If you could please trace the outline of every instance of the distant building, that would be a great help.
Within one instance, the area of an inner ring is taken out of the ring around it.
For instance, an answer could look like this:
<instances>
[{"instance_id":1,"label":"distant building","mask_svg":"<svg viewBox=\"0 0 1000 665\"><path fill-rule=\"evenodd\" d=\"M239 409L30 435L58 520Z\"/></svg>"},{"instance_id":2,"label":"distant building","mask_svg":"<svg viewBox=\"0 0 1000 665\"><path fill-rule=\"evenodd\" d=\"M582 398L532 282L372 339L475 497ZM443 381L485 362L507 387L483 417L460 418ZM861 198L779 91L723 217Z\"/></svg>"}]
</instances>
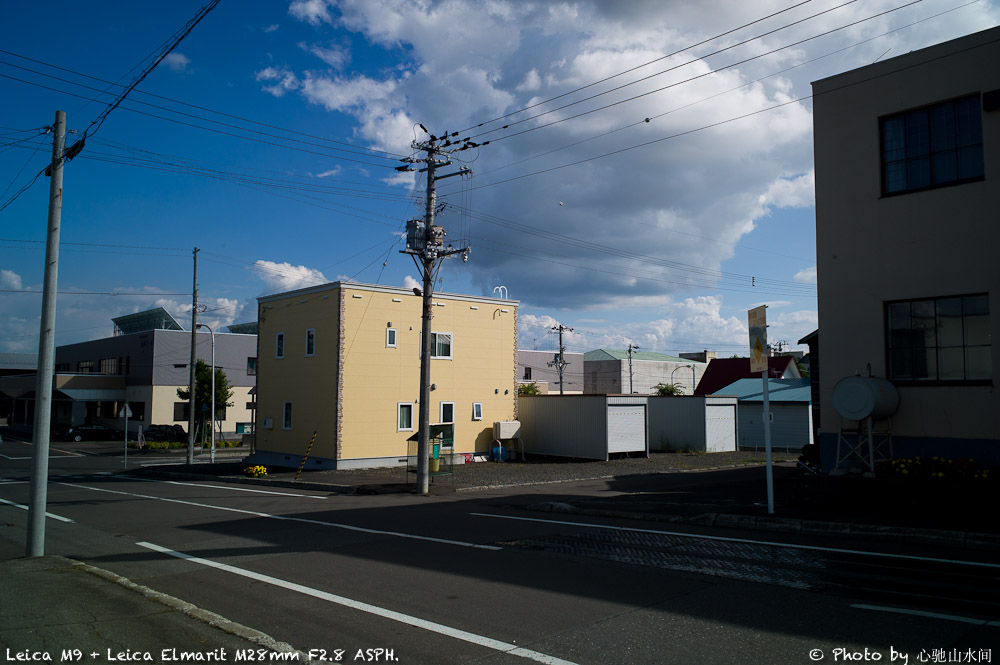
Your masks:
<instances>
[{"instance_id":1,"label":"distant building","mask_svg":"<svg viewBox=\"0 0 1000 665\"><path fill-rule=\"evenodd\" d=\"M584 392L590 394L632 394L651 395L657 384L678 384L686 395L692 394L707 365L703 363L660 353L634 350L631 355L631 376L629 356L627 350L615 350L600 349L584 353Z\"/></svg>"},{"instance_id":2,"label":"distant building","mask_svg":"<svg viewBox=\"0 0 1000 665\"><path fill-rule=\"evenodd\" d=\"M771 445L773 449L798 452L803 446L814 442L811 408L810 379L768 379ZM765 449L763 401L763 382L760 378L752 379L741 379L721 389L718 394L738 397L738 427L739 449L744 450L761 450Z\"/></svg>"},{"instance_id":3,"label":"distant building","mask_svg":"<svg viewBox=\"0 0 1000 665\"><path fill-rule=\"evenodd\" d=\"M750 358L724 358L713 360L708 366L695 391L695 395L726 394L719 391L740 379L751 378L761 379L762 372L750 372ZM769 378L794 379L801 379L802 377L794 358L790 356L769 356L768 361L768 374Z\"/></svg>"},{"instance_id":4,"label":"distant building","mask_svg":"<svg viewBox=\"0 0 1000 665\"><path fill-rule=\"evenodd\" d=\"M687 360L691 360L704 363L708 363L718 357L717 352L713 351L704 350L700 352L684 352L679 354L679 357Z\"/></svg>"},{"instance_id":5,"label":"distant building","mask_svg":"<svg viewBox=\"0 0 1000 665\"><path fill-rule=\"evenodd\" d=\"M0 377L35 373L37 369L37 354L21 353L0 353ZM0 426L9 425L14 407L13 397L5 393L0 388Z\"/></svg>"},{"instance_id":6,"label":"distant building","mask_svg":"<svg viewBox=\"0 0 1000 665\"><path fill-rule=\"evenodd\" d=\"M559 355L558 351L542 351L518 349L517 383L522 384L535 383L539 388L541 393L559 394L560 390L558 369L553 363L558 362ZM563 371L563 394L579 394L584 392L584 354L564 352L563 358L566 365Z\"/></svg>"},{"instance_id":7,"label":"distant building","mask_svg":"<svg viewBox=\"0 0 1000 665\"><path fill-rule=\"evenodd\" d=\"M407 441L418 431L419 419L422 299L410 289L345 282L338 282L258 298L260 349L255 462L297 467L309 450L308 468L361 468L405 464L412 444ZM516 417L517 301L435 292L431 349L430 422L453 426L454 453L490 453L494 421L510 421Z\"/></svg>"},{"instance_id":8,"label":"distant building","mask_svg":"<svg viewBox=\"0 0 1000 665\"><path fill-rule=\"evenodd\" d=\"M115 336L57 347L55 353L51 424L57 429L75 425L100 423L122 428L125 421L117 416L127 402L132 415L129 420L129 431L135 433L153 424L188 426L188 403L177 396L177 388L188 389L191 335L162 308L114 318ZM250 390L255 383L256 335L215 334L215 365L224 371L233 393L222 424L223 431L232 434L250 432L252 419ZM0 378L0 390L11 399L11 425L30 429L34 423L36 374ZM197 358L211 364L211 335L205 331L197 335Z\"/></svg>"},{"instance_id":9,"label":"distant building","mask_svg":"<svg viewBox=\"0 0 1000 665\"><path fill-rule=\"evenodd\" d=\"M839 431L856 425L843 420L835 407L835 385L846 377L882 377L898 390L898 407L891 417L892 453L897 457L921 455L973 458L989 463L1000 463L1000 395L995 384L1000 372L1000 355L992 351L992 340L1000 338L1000 274L996 255L1000 240L1000 35L1000 28L994 28L813 82L818 292L819 324L823 334L820 398L822 413L821 449L825 467L835 462Z\"/></svg>"}]
</instances>

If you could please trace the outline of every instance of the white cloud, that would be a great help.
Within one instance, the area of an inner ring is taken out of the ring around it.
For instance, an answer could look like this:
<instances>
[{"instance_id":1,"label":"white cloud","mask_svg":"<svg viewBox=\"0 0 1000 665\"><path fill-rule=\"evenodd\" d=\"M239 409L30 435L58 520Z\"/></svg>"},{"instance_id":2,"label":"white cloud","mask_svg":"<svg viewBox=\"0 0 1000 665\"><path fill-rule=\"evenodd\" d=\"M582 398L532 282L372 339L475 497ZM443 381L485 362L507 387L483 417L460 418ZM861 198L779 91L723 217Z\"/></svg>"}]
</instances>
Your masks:
<instances>
[{"instance_id":1,"label":"white cloud","mask_svg":"<svg viewBox=\"0 0 1000 665\"><path fill-rule=\"evenodd\" d=\"M173 72L184 72L190 63L190 59L186 56L178 52L172 52L163 58L162 63L167 65Z\"/></svg>"},{"instance_id":2,"label":"white cloud","mask_svg":"<svg viewBox=\"0 0 1000 665\"><path fill-rule=\"evenodd\" d=\"M341 166L337 165L332 169L316 174L316 178L321 178L334 177L340 174L343 170Z\"/></svg>"},{"instance_id":3,"label":"white cloud","mask_svg":"<svg viewBox=\"0 0 1000 665\"><path fill-rule=\"evenodd\" d=\"M766 193L760 197L760 203L765 206L772 206L780 208L791 207L809 207L814 205L815 185L814 171L810 171L793 179L779 178L770 184Z\"/></svg>"},{"instance_id":4,"label":"white cloud","mask_svg":"<svg viewBox=\"0 0 1000 665\"><path fill-rule=\"evenodd\" d=\"M811 267L807 268L800 271L795 274L793 279L797 282L809 284L817 284L817 269L816 265Z\"/></svg>"},{"instance_id":5,"label":"white cloud","mask_svg":"<svg viewBox=\"0 0 1000 665\"><path fill-rule=\"evenodd\" d=\"M301 87L301 83L293 72L287 68L275 67L268 67L255 73L255 80L259 82L275 82L270 85L263 86L263 90L276 97L281 97L288 91L296 90Z\"/></svg>"},{"instance_id":6,"label":"white cloud","mask_svg":"<svg viewBox=\"0 0 1000 665\"><path fill-rule=\"evenodd\" d=\"M406 288L411 289L415 288L422 289L422 284L411 276L407 274L404 278L402 287Z\"/></svg>"},{"instance_id":7,"label":"white cloud","mask_svg":"<svg viewBox=\"0 0 1000 665\"><path fill-rule=\"evenodd\" d=\"M531 69L525 76L521 84L518 85L515 89L520 92L533 92L539 90L541 86L541 79L536 69Z\"/></svg>"},{"instance_id":8,"label":"white cloud","mask_svg":"<svg viewBox=\"0 0 1000 665\"><path fill-rule=\"evenodd\" d=\"M264 33L272 33L278 30L280 26L278 25L280 24L273 24L263 28Z\"/></svg>"},{"instance_id":9,"label":"white cloud","mask_svg":"<svg viewBox=\"0 0 1000 665\"><path fill-rule=\"evenodd\" d=\"M300 48L314 55L331 67L339 70L346 66L351 60L351 53L349 48L333 43L327 46L311 45L300 43Z\"/></svg>"},{"instance_id":10,"label":"white cloud","mask_svg":"<svg viewBox=\"0 0 1000 665\"><path fill-rule=\"evenodd\" d=\"M10 290L19 291L24 290L23 284L21 276L14 272L9 270L4 269L0 271L0 288Z\"/></svg>"},{"instance_id":11,"label":"white cloud","mask_svg":"<svg viewBox=\"0 0 1000 665\"><path fill-rule=\"evenodd\" d=\"M321 271L301 265L294 266L286 262L279 263L265 260L257 260L252 268L265 283L265 293L278 293L328 283L329 281Z\"/></svg>"},{"instance_id":12,"label":"white cloud","mask_svg":"<svg viewBox=\"0 0 1000 665\"><path fill-rule=\"evenodd\" d=\"M317 26L323 23L333 23L333 19L329 10L329 3L325 0L293 0L289 8L289 13L296 18L306 21L312 25Z\"/></svg>"}]
</instances>

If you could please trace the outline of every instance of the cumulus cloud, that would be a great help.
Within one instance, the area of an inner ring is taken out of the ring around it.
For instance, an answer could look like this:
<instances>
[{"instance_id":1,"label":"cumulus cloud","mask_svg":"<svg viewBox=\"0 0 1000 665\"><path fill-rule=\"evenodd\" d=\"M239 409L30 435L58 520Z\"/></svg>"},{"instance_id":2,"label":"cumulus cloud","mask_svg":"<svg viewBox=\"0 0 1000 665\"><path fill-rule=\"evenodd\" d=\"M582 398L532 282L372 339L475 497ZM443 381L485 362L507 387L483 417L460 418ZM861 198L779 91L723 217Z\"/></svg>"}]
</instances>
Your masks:
<instances>
[{"instance_id":1,"label":"cumulus cloud","mask_svg":"<svg viewBox=\"0 0 1000 665\"><path fill-rule=\"evenodd\" d=\"M315 44L311 45L304 43L299 43L300 48L314 55L331 67L335 69L341 69L349 63L351 59L351 53L349 48L338 44L332 43L326 46L323 46Z\"/></svg>"},{"instance_id":2,"label":"cumulus cloud","mask_svg":"<svg viewBox=\"0 0 1000 665\"><path fill-rule=\"evenodd\" d=\"M172 52L163 58L162 63L168 66L173 72L184 72L190 63L190 59L186 56L178 52Z\"/></svg>"},{"instance_id":3,"label":"cumulus cloud","mask_svg":"<svg viewBox=\"0 0 1000 665\"><path fill-rule=\"evenodd\" d=\"M404 278L402 286L409 289L418 288L422 288L422 284L418 280L407 274Z\"/></svg>"},{"instance_id":4,"label":"cumulus cloud","mask_svg":"<svg viewBox=\"0 0 1000 665\"><path fill-rule=\"evenodd\" d=\"M329 3L325 0L293 0L289 8L289 13L296 18L306 21L312 25L317 26L323 23L333 23L333 19L330 13L330 8Z\"/></svg>"},{"instance_id":5,"label":"cumulus cloud","mask_svg":"<svg viewBox=\"0 0 1000 665\"><path fill-rule=\"evenodd\" d=\"M816 265L811 267L807 268L800 271L795 274L793 279L798 282L809 284L817 284L817 269Z\"/></svg>"},{"instance_id":6,"label":"cumulus cloud","mask_svg":"<svg viewBox=\"0 0 1000 665\"><path fill-rule=\"evenodd\" d=\"M788 207L808 207L814 205L815 183L814 171L810 170L809 172L791 179L779 178L770 184L766 193L760 196L761 205L783 208Z\"/></svg>"},{"instance_id":7,"label":"cumulus cloud","mask_svg":"<svg viewBox=\"0 0 1000 665\"><path fill-rule=\"evenodd\" d=\"M19 291L24 290L21 276L10 270L4 269L0 271L0 288L10 290Z\"/></svg>"},{"instance_id":8,"label":"cumulus cloud","mask_svg":"<svg viewBox=\"0 0 1000 665\"><path fill-rule=\"evenodd\" d=\"M253 269L264 282L265 286L265 293L277 293L328 283L329 281L321 271L301 265L295 266L287 262L280 263L264 260L256 260Z\"/></svg>"}]
</instances>

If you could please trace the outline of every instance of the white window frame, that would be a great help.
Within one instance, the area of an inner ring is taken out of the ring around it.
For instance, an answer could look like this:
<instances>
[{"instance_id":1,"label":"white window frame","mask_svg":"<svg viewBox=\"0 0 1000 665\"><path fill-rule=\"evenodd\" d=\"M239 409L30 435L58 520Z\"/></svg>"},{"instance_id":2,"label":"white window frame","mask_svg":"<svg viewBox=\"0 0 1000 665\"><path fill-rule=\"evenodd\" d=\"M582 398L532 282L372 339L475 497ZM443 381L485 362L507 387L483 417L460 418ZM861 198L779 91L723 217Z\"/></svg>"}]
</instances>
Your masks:
<instances>
[{"instance_id":1,"label":"white window frame","mask_svg":"<svg viewBox=\"0 0 1000 665\"><path fill-rule=\"evenodd\" d=\"M414 424L414 403L409 403L397 402L397 432L414 431L413 422ZM406 428L401 427L401 414L403 406L409 407L409 416L410 426Z\"/></svg>"},{"instance_id":2,"label":"white window frame","mask_svg":"<svg viewBox=\"0 0 1000 665\"><path fill-rule=\"evenodd\" d=\"M482 402L473 402L473 421L480 421L483 419L482 412Z\"/></svg>"},{"instance_id":3,"label":"white window frame","mask_svg":"<svg viewBox=\"0 0 1000 665\"><path fill-rule=\"evenodd\" d=\"M306 329L305 355L307 357L311 357L315 356L315 345L316 341L315 328ZM312 350L310 353L310 337L312 344Z\"/></svg>"},{"instance_id":4,"label":"white window frame","mask_svg":"<svg viewBox=\"0 0 1000 665\"><path fill-rule=\"evenodd\" d=\"M386 328L386 337L385 344L386 348L397 348L398 336L397 329L393 328ZM392 338L390 342L390 340L390 334Z\"/></svg>"},{"instance_id":5,"label":"white window frame","mask_svg":"<svg viewBox=\"0 0 1000 665\"><path fill-rule=\"evenodd\" d=\"M293 428L292 411L293 402L284 402L283 407L282 428L285 430L290 430Z\"/></svg>"},{"instance_id":6,"label":"white window frame","mask_svg":"<svg viewBox=\"0 0 1000 665\"><path fill-rule=\"evenodd\" d=\"M451 401L440 401L439 404L439 423L454 423L455 413L455 402ZM447 420L446 421L444 412L446 406L450 406L451 410L451 419Z\"/></svg>"},{"instance_id":7,"label":"white window frame","mask_svg":"<svg viewBox=\"0 0 1000 665\"><path fill-rule=\"evenodd\" d=\"M430 355L432 359L447 359L451 360L453 358L454 348L454 336L452 332L432 331L431 344L431 351ZM446 356L442 355L437 355L434 353L436 336L448 335L449 341L449 355Z\"/></svg>"},{"instance_id":8,"label":"white window frame","mask_svg":"<svg viewBox=\"0 0 1000 665\"><path fill-rule=\"evenodd\" d=\"M275 359L284 359L285 341L285 332L277 332L275 338Z\"/></svg>"}]
</instances>

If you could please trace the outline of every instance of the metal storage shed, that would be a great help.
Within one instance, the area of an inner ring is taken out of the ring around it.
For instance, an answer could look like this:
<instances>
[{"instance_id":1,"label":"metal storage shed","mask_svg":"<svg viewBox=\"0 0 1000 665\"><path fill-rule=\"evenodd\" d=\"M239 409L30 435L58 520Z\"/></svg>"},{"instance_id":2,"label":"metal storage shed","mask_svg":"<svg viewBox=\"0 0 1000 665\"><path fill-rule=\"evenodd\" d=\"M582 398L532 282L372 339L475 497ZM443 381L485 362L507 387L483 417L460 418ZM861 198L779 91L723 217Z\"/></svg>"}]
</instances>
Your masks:
<instances>
[{"instance_id":1,"label":"metal storage shed","mask_svg":"<svg viewBox=\"0 0 1000 665\"><path fill-rule=\"evenodd\" d=\"M659 451L731 452L737 450L737 397L715 395L703 396L657 396L648 398L648 419L650 450Z\"/></svg>"},{"instance_id":2,"label":"metal storage shed","mask_svg":"<svg viewBox=\"0 0 1000 665\"><path fill-rule=\"evenodd\" d=\"M768 386L771 423L771 448L797 453L805 444L813 443L810 379L769 379ZM739 448L745 450L763 450L765 444L763 426L763 387L761 378L739 380L720 391L739 397Z\"/></svg>"},{"instance_id":3,"label":"metal storage shed","mask_svg":"<svg viewBox=\"0 0 1000 665\"><path fill-rule=\"evenodd\" d=\"M589 459L607 460L611 454L639 452L648 455L646 423L647 396L567 395L534 395L518 397L518 419L521 423L521 440L525 453Z\"/></svg>"}]
</instances>

